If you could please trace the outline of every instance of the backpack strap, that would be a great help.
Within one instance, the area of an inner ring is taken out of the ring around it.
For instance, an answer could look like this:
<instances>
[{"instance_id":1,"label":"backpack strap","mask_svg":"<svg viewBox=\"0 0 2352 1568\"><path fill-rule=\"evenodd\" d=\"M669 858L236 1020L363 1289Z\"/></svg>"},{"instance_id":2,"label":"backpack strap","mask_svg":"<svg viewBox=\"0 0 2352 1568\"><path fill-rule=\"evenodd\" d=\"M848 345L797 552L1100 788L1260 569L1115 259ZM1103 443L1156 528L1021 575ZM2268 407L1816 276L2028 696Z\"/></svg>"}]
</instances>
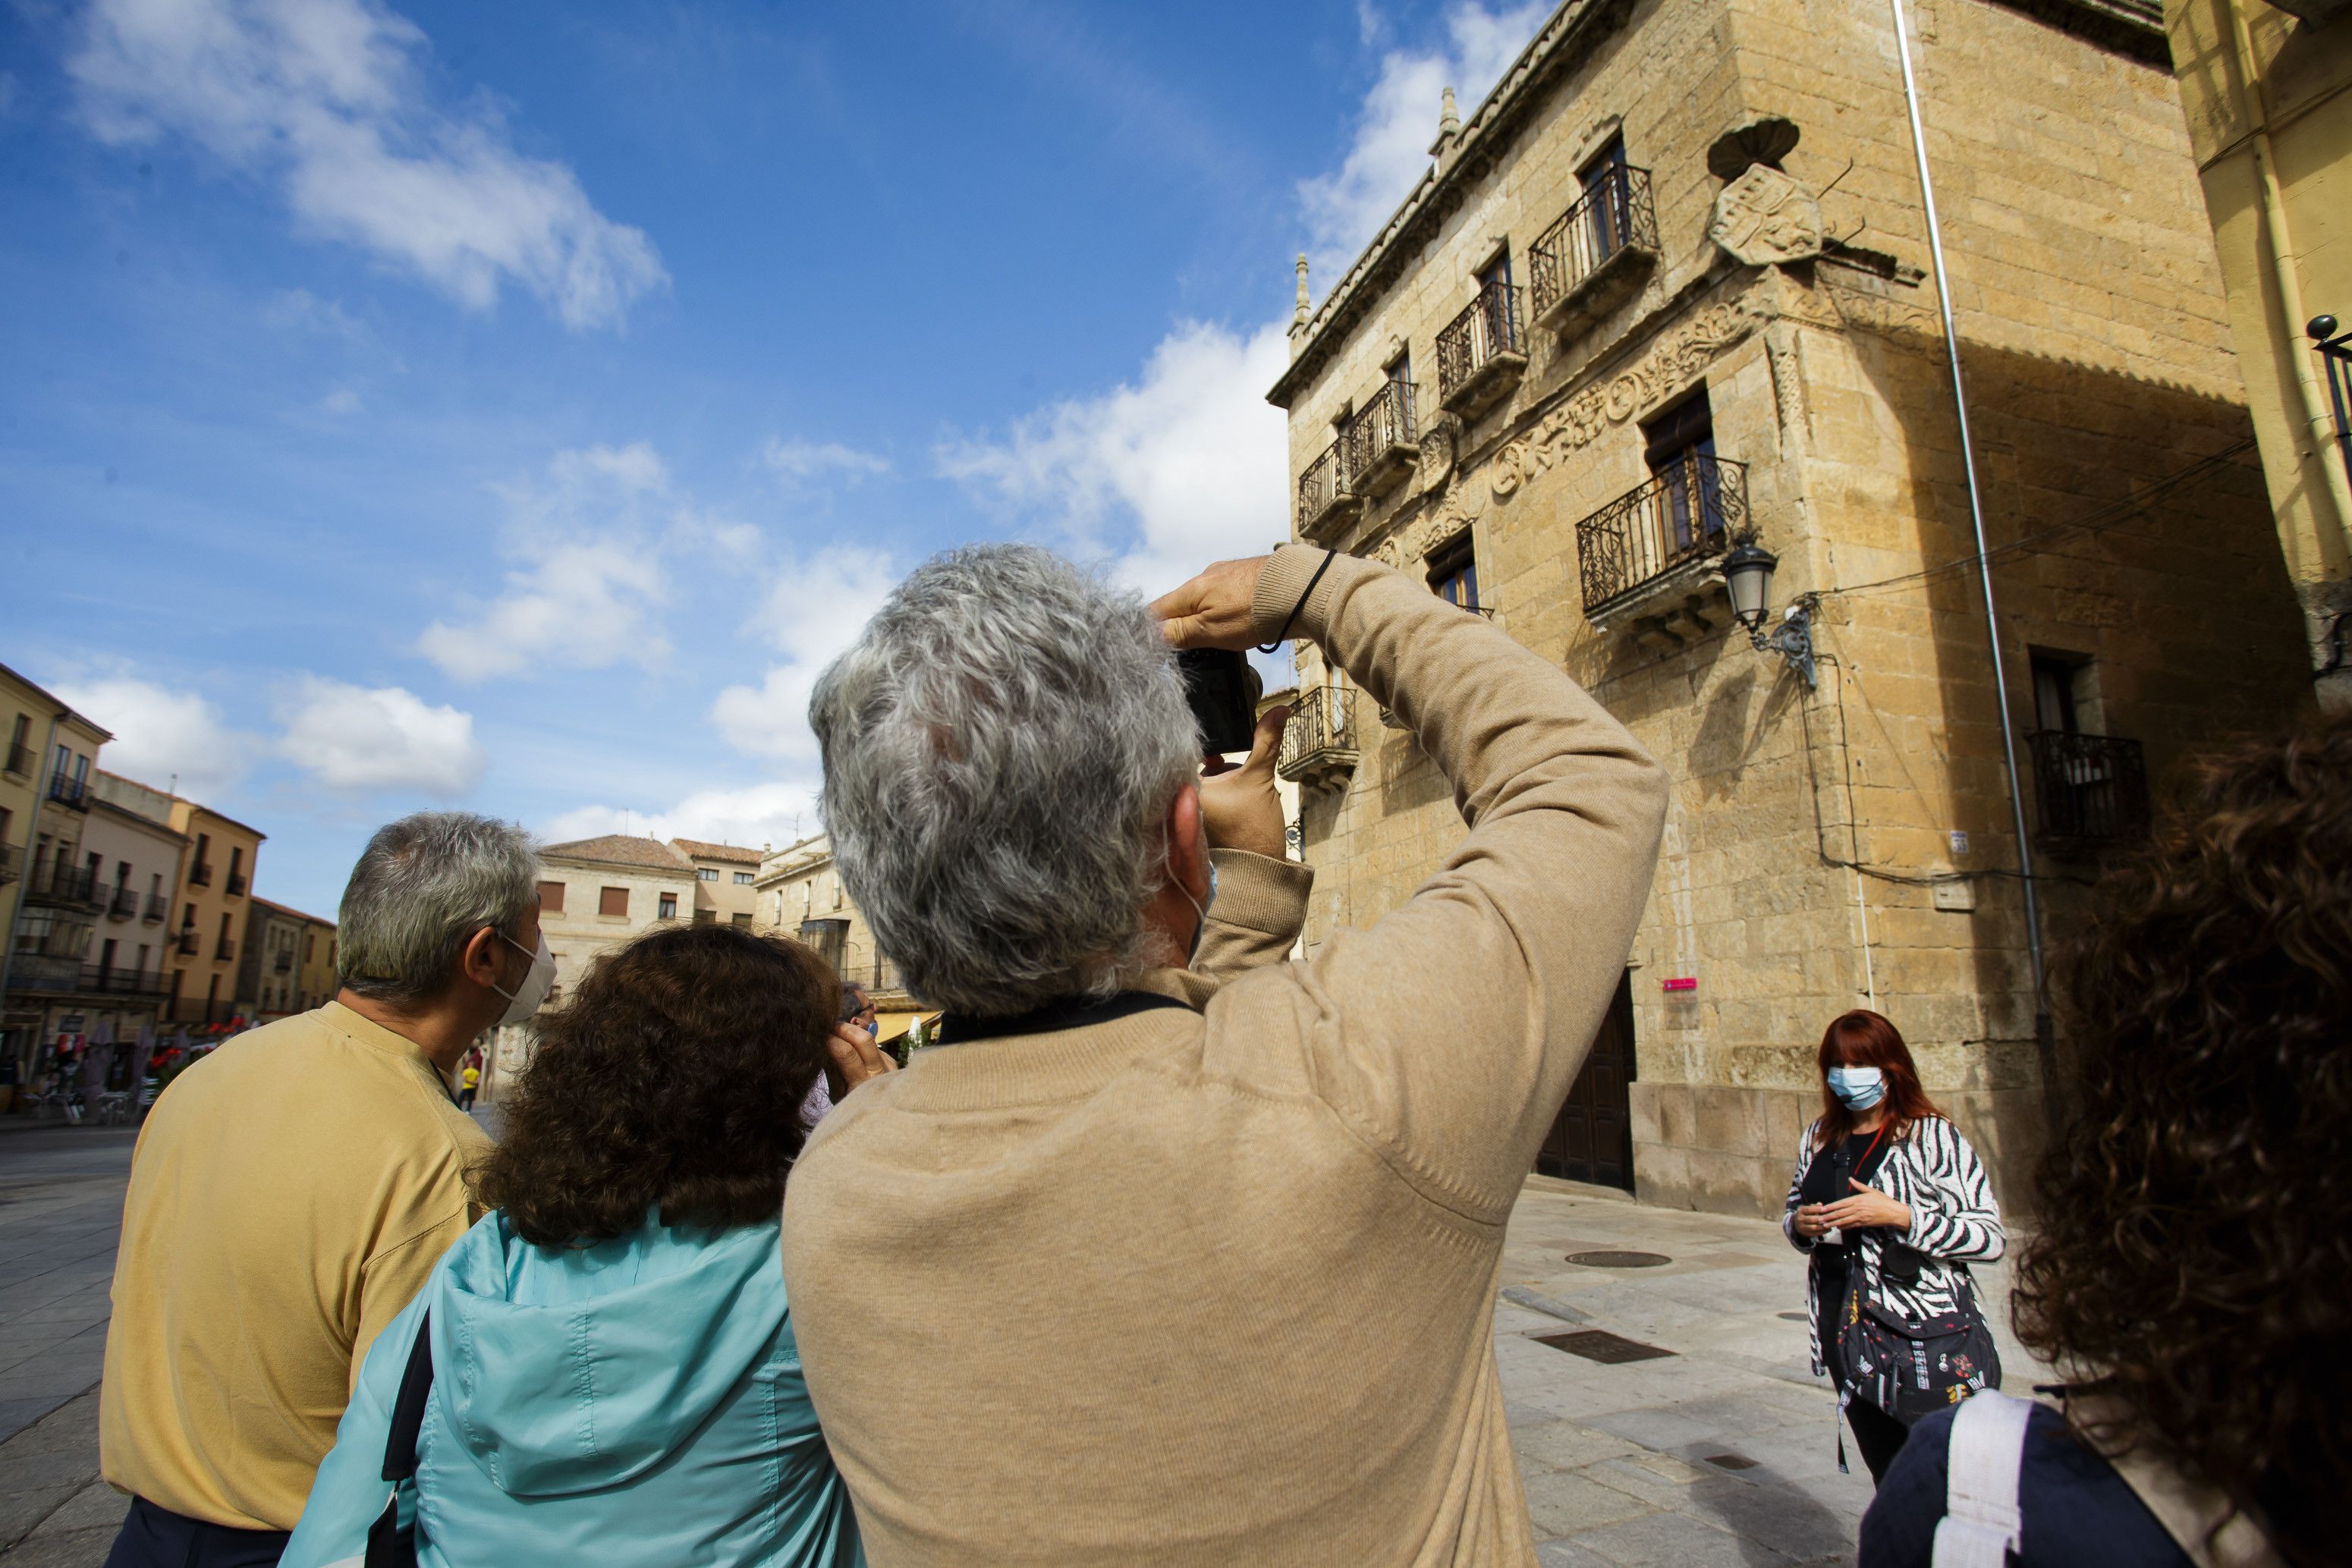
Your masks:
<instances>
[{"instance_id":1,"label":"backpack strap","mask_svg":"<svg viewBox=\"0 0 2352 1568\"><path fill-rule=\"evenodd\" d=\"M417 1444L434 1379L429 1307L420 1313L415 1335L392 1412L380 1477L393 1486L383 1509L368 1531L363 1568L417 1568L414 1523L404 1527L399 1521L401 1486L412 1483L417 1469Z\"/></svg>"},{"instance_id":2,"label":"backpack strap","mask_svg":"<svg viewBox=\"0 0 2352 1568\"><path fill-rule=\"evenodd\" d=\"M1934 1534L1933 1568L2003 1568L2009 1552L2021 1550L2021 1518L2019 1508L2019 1486L2024 1439L2034 1403L1988 1390L1968 1398L1958 1406L1949 1432L1947 1510Z\"/></svg>"}]
</instances>

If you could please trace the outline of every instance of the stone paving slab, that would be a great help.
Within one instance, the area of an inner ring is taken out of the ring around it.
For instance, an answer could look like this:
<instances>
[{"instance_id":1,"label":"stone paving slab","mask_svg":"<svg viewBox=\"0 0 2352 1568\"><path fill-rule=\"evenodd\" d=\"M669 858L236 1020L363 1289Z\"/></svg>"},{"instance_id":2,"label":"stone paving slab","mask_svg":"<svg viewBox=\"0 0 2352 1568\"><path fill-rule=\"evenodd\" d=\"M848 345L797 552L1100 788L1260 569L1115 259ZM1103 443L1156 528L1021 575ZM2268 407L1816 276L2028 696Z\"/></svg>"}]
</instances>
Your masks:
<instances>
[{"instance_id":1,"label":"stone paving slab","mask_svg":"<svg viewBox=\"0 0 2352 1568\"><path fill-rule=\"evenodd\" d=\"M1871 1487L1856 1456L1852 1475L1836 1470L1833 1396L1805 1364L1804 1261L1767 1221L1650 1208L1607 1191L1531 1177L1510 1223L1493 1327L1497 1365L1543 1568L1755 1568L1849 1563ZM97 1478L97 1399L111 1270L131 1134L112 1129L49 1129L0 1145L0 1563L5 1568L100 1568L127 1504ZM1538 1343L1538 1336L1597 1328L1675 1353L1663 1358L1605 1365ZM2007 1276L1999 1267L1977 1270L2012 1388L2047 1377L2006 1332ZM1569 1251L1645 1250L1672 1260L1658 1268L1618 1270L1568 1265Z\"/></svg>"}]
</instances>

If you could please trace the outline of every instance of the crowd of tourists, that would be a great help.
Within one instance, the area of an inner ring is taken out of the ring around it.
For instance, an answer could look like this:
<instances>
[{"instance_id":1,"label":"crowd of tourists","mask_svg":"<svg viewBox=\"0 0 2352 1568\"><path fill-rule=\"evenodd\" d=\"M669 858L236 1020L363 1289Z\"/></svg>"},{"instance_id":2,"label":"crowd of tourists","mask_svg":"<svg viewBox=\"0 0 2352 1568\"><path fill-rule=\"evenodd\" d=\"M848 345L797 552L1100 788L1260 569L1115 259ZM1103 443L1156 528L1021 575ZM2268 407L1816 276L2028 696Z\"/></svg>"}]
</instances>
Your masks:
<instances>
[{"instance_id":1,"label":"crowd of tourists","mask_svg":"<svg viewBox=\"0 0 2352 1568\"><path fill-rule=\"evenodd\" d=\"M181 1075L147 1121L131 1169L100 1403L104 1476L132 1499L111 1566L481 1564L1529 1564L1537 1559L1491 1343L1505 1221L1616 988L1653 877L1668 780L1624 729L1554 665L1381 564L1297 547L1217 566L1150 606L1039 549L1004 545L950 552L914 571L814 688L826 819L844 881L944 1042L898 1063L812 948L724 925L661 927L602 957L541 1023L493 1144L459 1105L484 1031L539 1015L553 975L525 834L464 812L418 813L373 835L341 901L337 998L246 1034ZM1879 1493L1861 1534L1864 1564L2320 1564L2348 1534L2345 1422L2352 994L2352 726L2322 725L2219 758L2091 920L2068 980L2070 1089L2018 1277L2016 1330L2064 1379L2046 1399L2007 1393L1970 1265L2002 1256L2005 1229L1976 1151L1929 1096L1895 1022L1867 1011L1833 1019L1819 1048L1822 1111L1798 1147L1783 1228L1808 1260L1812 1346ZM1273 767L1284 715L1265 716L1245 765L1208 772L1173 649L1235 649L1305 637L1402 723L1454 789L1465 835L1404 905L1296 959L1312 873L1287 857Z\"/></svg>"}]
</instances>

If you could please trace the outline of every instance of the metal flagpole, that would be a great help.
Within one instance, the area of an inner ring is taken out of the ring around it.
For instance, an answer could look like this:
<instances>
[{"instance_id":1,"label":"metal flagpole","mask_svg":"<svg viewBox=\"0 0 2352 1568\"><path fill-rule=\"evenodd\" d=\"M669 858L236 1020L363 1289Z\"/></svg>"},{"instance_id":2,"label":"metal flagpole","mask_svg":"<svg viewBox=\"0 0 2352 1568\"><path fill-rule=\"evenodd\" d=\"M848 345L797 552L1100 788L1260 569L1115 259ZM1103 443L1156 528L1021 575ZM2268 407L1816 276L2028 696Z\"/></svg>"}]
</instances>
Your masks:
<instances>
[{"instance_id":1,"label":"metal flagpole","mask_svg":"<svg viewBox=\"0 0 2352 1568\"><path fill-rule=\"evenodd\" d=\"M1912 62L1903 0L1890 0L1908 117L1925 207L1926 223L1953 388L1978 563L1985 606L2002 744L2019 855L2034 1004L2036 1047L2043 1084L2046 1114L2056 1120L2058 1087L2052 1028L2046 1001L2044 965L2032 853L2000 641L1995 591L1988 559L1985 522L1978 482L1958 344Z\"/></svg>"}]
</instances>

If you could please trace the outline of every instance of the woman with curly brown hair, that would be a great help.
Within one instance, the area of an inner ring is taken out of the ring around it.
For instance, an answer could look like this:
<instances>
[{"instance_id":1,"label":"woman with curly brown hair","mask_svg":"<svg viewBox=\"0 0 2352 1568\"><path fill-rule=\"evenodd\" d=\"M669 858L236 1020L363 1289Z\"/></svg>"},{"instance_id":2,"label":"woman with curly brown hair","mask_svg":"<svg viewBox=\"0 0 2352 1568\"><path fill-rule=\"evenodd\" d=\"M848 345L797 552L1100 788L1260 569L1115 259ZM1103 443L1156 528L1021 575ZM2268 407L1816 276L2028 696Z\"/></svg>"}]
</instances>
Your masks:
<instances>
[{"instance_id":1,"label":"woman with curly brown hair","mask_svg":"<svg viewBox=\"0 0 2352 1568\"><path fill-rule=\"evenodd\" d=\"M1984 1409L1920 1426L1862 1528L1865 1565L1926 1565L1943 1542L1988 1529L1979 1501L1948 1508L1953 1488L1980 1497L1970 1473L2006 1487L2020 1564L2321 1564L2352 1556L2352 722L2336 718L2221 757L2193 771L2186 799L2157 829L2147 853L2110 878L2068 964L2067 1026L2078 1068L2071 1114L2039 1173L2040 1233L2024 1253L2015 1295L2018 1333L2066 1377L2064 1410L2015 1401L1996 1449Z\"/></svg>"},{"instance_id":2,"label":"woman with curly brown hair","mask_svg":"<svg viewBox=\"0 0 2352 1568\"><path fill-rule=\"evenodd\" d=\"M855 1516L810 1405L790 1321L779 1249L782 1195L806 1134L801 1111L828 1059L840 991L829 967L803 945L716 925L662 927L602 957L549 1022L507 1112L505 1137L476 1176L489 1213L448 1252L420 1295L378 1338L283 1561L284 1568L378 1562L370 1535L408 1530L402 1560L433 1568L538 1562L660 1568L688 1563L744 1568L845 1568L860 1560ZM407 1474L390 1506L383 1479Z\"/></svg>"},{"instance_id":3,"label":"woman with curly brown hair","mask_svg":"<svg viewBox=\"0 0 2352 1568\"><path fill-rule=\"evenodd\" d=\"M1926 1094L1908 1047L1892 1021L1874 1010L1852 1009L1829 1023L1818 1051L1823 1113L1805 1130L1784 1208L1783 1229L1792 1245L1810 1254L1808 1305L1814 1375L1828 1374L1873 1479L1881 1481L1922 1413L2000 1382L2000 1366L1976 1298L1969 1263L1999 1259L2006 1243L2002 1223L1982 1165L1973 1147Z\"/></svg>"}]
</instances>

